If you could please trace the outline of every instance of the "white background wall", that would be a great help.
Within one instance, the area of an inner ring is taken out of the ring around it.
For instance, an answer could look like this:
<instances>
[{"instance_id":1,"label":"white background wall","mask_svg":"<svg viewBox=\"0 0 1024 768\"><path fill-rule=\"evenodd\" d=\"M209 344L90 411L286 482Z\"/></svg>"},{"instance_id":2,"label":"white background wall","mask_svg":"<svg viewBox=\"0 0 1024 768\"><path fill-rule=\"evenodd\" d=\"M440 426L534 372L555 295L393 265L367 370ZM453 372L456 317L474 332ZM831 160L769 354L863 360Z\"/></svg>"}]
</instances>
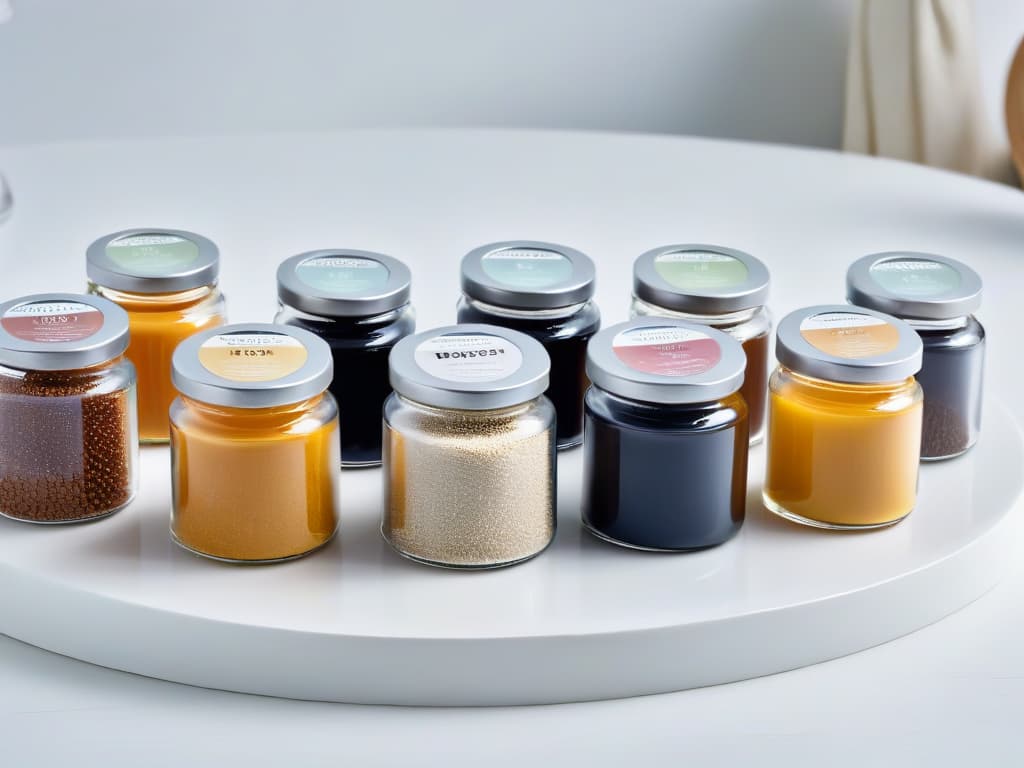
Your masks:
<instances>
[{"instance_id":1,"label":"white background wall","mask_svg":"<svg viewBox=\"0 0 1024 768\"><path fill-rule=\"evenodd\" d=\"M388 125L495 125L613 129L687 133L826 146L839 146L846 45L854 0L227 0L14 0L14 19L0 28L0 144L77 138L250 132ZM993 120L1001 120L1002 83L1011 51L1024 32L1024 1L978 0L983 69Z\"/></svg>"}]
</instances>

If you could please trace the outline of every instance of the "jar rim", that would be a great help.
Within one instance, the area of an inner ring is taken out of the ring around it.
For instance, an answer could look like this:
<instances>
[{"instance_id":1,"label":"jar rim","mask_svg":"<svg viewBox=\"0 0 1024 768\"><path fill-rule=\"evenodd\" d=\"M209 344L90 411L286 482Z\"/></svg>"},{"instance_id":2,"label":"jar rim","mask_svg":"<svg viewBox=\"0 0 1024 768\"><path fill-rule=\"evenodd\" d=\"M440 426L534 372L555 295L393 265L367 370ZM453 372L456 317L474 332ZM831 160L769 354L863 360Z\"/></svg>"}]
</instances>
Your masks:
<instances>
[{"instance_id":1,"label":"jar rim","mask_svg":"<svg viewBox=\"0 0 1024 768\"><path fill-rule=\"evenodd\" d=\"M338 248L309 251L285 259L277 268L277 283L278 299L283 305L315 315L327 317L367 317L394 310L409 303L411 291L411 271L401 260L371 251ZM354 273L364 273L365 277L357 278Z\"/></svg>"},{"instance_id":2,"label":"jar rim","mask_svg":"<svg viewBox=\"0 0 1024 768\"><path fill-rule=\"evenodd\" d=\"M219 406L254 409L288 405L315 397L327 389L333 379L333 361L329 345L315 334L297 327L262 323L242 323L211 328L194 335L179 344L172 355L172 383L182 395L201 402Z\"/></svg>"},{"instance_id":3,"label":"jar rim","mask_svg":"<svg viewBox=\"0 0 1024 768\"><path fill-rule=\"evenodd\" d=\"M923 346L920 336L907 322L872 309L842 304L836 305L817 305L796 310L783 317L776 330L776 357L781 364L798 373L817 379L855 384L869 384L899 381L915 375L922 368Z\"/></svg>"},{"instance_id":4,"label":"jar rim","mask_svg":"<svg viewBox=\"0 0 1024 768\"><path fill-rule=\"evenodd\" d=\"M555 309L585 303L594 296L597 271L592 260L579 250L563 245L544 241L524 240L510 240L491 243L477 247L463 257L460 268L462 292L468 297L499 307L521 310ZM533 263L560 264L558 271L528 270L532 278L517 285L494 266L502 261L517 262L517 267Z\"/></svg>"},{"instance_id":5,"label":"jar rim","mask_svg":"<svg viewBox=\"0 0 1024 768\"><path fill-rule=\"evenodd\" d=\"M219 249L211 240L198 234L184 230L157 228L132 228L106 235L95 240L86 250L86 269L88 280L99 286L143 294L176 292L215 284L219 273ZM181 242L190 243L195 251L187 254L158 253L159 246L174 246ZM147 248L151 251L126 253L123 257L112 254L112 248Z\"/></svg>"},{"instance_id":6,"label":"jar rim","mask_svg":"<svg viewBox=\"0 0 1024 768\"><path fill-rule=\"evenodd\" d=\"M650 250L637 257L633 266L633 290L636 297L651 304L670 310L705 315L724 314L763 306L767 300L770 287L770 275L766 265L751 254L737 249L711 244L690 243L661 246ZM668 270L668 261L691 265L694 269L674 280ZM709 265L718 263L724 267L714 279L707 278Z\"/></svg>"},{"instance_id":7,"label":"jar rim","mask_svg":"<svg viewBox=\"0 0 1024 768\"><path fill-rule=\"evenodd\" d=\"M866 255L858 259L849 267L846 277L848 302L888 313L904 319L945 320L970 315L981 306L982 279L971 267L957 260L937 254L911 251L891 251Z\"/></svg>"},{"instance_id":8,"label":"jar rim","mask_svg":"<svg viewBox=\"0 0 1024 768\"><path fill-rule=\"evenodd\" d=\"M617 324L598 332L587 346L586 372L592 383L600 389L625 398L650 403L674 404L712 402L738 391L743 384L747 359L741 343L728 334L708 326L667 317L648 316Z\"/></svg>"},{"instance_id":9,"label":"jar rim","mask_svg":"<svg viewBox=\"0 0 1024 768\"><path fill-rule=\"evenodd\" d=\"M0 304L0 363L17 369L55 371L82 369L106 363L124 354L129 342L129 317L123 308L101 296L66 293L46 293L20 297Z\"/></svg>"},{"instance_id":10,"label":"jar rim","mask_svg":"<svg viewBox=\"0 0 1024 768\"><path fill-rule=\"evenodd\" d=\"M389 357L389 379L394 391L406 398L433 407L467 410L489 410L525 403L543 394L549 386L550 359L542 344L528 335L511 329L485 324L465 324L438 328L407 336L395 345Z\"/></svg>"}]
</instances>

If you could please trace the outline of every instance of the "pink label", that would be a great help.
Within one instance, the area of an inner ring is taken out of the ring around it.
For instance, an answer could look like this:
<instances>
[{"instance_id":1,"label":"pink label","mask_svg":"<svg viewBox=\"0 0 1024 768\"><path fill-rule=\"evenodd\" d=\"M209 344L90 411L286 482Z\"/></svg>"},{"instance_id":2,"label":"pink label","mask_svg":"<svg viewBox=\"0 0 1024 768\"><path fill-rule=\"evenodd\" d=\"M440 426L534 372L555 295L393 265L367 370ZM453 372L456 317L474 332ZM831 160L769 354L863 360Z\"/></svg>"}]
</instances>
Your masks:
<instances>
[{"instance_id":1,"label":"pink label","mask_svg":"<svg viewBox=\"0 0 1024 768\"><path fill-rule=\"evenodd\" d=\"M612 347L618 358L626 365L639 372L668 376L690 376L703 373L714 367L721 360L721 349L715 340L701 332L683 328L665 326L663 327L637 328L620 332L613 341Z\"/></svg>"},{"instance_id":2,"label":"pink label","mask_svg":"<svg viewBox=\"0 0 1024 768\"><path fill-rule=\"evenodd\" d=\"M95 307L79 302L63 302L49 301L17 305L8 310L0 320L0 324L8 334L24 341L47 343L73 342L87 338L97 332L103 326L103 313Z\"/></svg>"}]
</instances>

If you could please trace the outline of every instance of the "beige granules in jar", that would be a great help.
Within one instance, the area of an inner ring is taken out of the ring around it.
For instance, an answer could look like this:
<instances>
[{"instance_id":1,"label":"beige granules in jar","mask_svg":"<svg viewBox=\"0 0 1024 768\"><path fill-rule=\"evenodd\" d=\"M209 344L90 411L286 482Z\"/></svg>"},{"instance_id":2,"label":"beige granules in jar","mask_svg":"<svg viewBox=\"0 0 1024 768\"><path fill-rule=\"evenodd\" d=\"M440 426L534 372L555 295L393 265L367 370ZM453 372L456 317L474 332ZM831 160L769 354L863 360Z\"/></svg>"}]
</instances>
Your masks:
<instances>
[{"instance_id":1,"label":"beige granules in jar","mask_svg":"<svg viewBox=\"0 0 1024 768\"><path fill-rule=\"evenodd\" d=\"M437 410L412 404L395 415L393 424L385 423L385 501L383 534L396 549L415 560L453 567L479 568L509 564L534 556L549 544L555 532L554 425L534 415L540 406L535 402L513 408L485 411Z\"/></svg>"},{"instance_id":2,"label":"beige granules in jar","mask_svg":"<svg viewBox=\"0 0 1024 768\"><path fill-rule=\"evenodd\" d=\"M94 375L80 371L63 372L28 372L22 377L0 376L0 513L12 518L39 523L73 522L104 516L125 506L134 494L134 444L136 439L131 417L135 407L133 388L96 391L101 373Z\"/></svg>"}]
</instances>

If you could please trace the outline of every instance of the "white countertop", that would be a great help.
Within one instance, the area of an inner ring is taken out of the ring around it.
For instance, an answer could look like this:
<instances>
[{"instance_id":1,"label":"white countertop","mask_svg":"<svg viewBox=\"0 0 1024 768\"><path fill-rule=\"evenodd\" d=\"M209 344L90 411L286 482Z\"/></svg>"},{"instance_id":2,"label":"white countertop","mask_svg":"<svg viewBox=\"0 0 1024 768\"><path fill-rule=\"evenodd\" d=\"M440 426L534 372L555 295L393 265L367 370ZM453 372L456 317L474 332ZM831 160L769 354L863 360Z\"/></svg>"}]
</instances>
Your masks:
<instances>
[{"instance_id":1,"label":"white countertop","mask_svg":"<svg viewBox=\"0 0 1024 768\"><path fill-rule=\"evenodd\" d=\"M225 250L225 282L252 279L238 255L254 248L282 256L332 244L401 253L416 247L451 273L452 297L457 292L457 257L477 243L518 236L567 242L615 265L601 274L608 297L609 322L623 317L631 258L655 244L683 241L719 242L755 252L771 262L774 253L805 249L805 227L836 229L834 253L807 252L807 272L827 275L864 252L896 248L937 251L967 258L977 249L1017 272L1024 240L1024 200L1019 191L917 167L821 152L667 137L514 132L418 132L379 134L396 149L381 158L381 178L407 177L399 186L342 163L308 183L303 169L332 162L332 148L376 145L373 133L70 144L0 149L0 164L11 181L19 208L0 232L1 293L10 296L42 289L30 277L51 254L79 254L96 235L132 225L182 227L211 235ZM404 758L424 763L512 765L526 758L607 764L676 764L697 758L704 764L976 764L1011 764L1024 758L1015 730L1024 704L1024 571L1018 568L1001 585L966 609L934 625L872 650L798 671L718 687L628 700L527 708L453 709L388 708L288 701L196 689L97 668L0 638L0 765L48 765L70 760L120 765L234 762L316 764L395 764ZM113 211L102 169L113 163L133 181ZM272 297L272 282L266 299L236 302L232 316L262 318ZM80 290L82 275L57 269L52 290ZM440 306L419 315L423 328L451 320ZM714 202L698 211L686 202L696 195ZM1021 290L1017 285L988 284L990 291ZM840 300L841 284L821 300Z\"/></svg>"}]
</instances>

